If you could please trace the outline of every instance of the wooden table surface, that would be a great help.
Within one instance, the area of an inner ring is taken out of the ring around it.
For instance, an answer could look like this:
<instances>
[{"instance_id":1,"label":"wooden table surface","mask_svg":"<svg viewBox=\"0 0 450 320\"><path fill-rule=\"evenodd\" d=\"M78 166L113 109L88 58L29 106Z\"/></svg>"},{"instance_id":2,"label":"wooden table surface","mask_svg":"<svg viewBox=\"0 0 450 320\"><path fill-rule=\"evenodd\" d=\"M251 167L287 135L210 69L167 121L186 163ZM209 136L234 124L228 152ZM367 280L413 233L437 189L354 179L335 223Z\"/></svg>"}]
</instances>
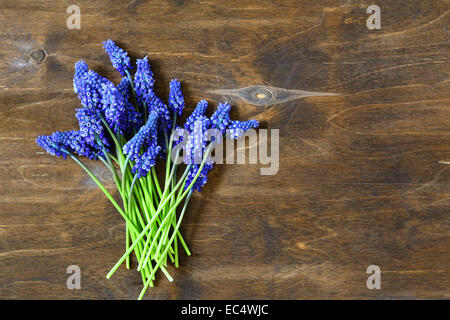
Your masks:
<instances>
[{"instance_id":1,"label":"wooden table surface","mask_svg":"<svg viewBox=\"0 0 450 320\"><path fill-rule=\"evenodd\" d=\"M216 166L203 193L193 196L182 229L194 255L181 257L180 269L169 268L176 281L169 284L163 276L145 297L153 299L397 299L450 298L449 220L450 192L450 162L449 0L374 1L340 0L294 1L75 1L81 11L81 30L66 27L68 1L48 1L0 0L0 299L136 299L141 288L139 273L122 268L108 281L104 277L124 251L124 221L77 164L44 154L35 143L36 135L77 128L74 109L81 105L72 90L73 64L84 58L91 68L117 82L118 78L100 44L109 37L129 51L133 58L149 55L157 80L157 91L166 99L170 77L181 79L190 110L203 97L214 105L226 99L234 105L233 118L262 120L262 128L280 129L279 172L275 175L261 176L262 164ZM381 30L368 30L366 8L373 3L381 8ZM81 270L81 290L69 290L66 286L68 265L78 265ZM378 265L381 270L381 290L369 290L366 285L368 265ZM113 181L101 163L91 161L89 166L112 191ZM337 95L301 97L296 89ZM245 92L235 90L256 85Z\"/></svg>"}]
</instances>

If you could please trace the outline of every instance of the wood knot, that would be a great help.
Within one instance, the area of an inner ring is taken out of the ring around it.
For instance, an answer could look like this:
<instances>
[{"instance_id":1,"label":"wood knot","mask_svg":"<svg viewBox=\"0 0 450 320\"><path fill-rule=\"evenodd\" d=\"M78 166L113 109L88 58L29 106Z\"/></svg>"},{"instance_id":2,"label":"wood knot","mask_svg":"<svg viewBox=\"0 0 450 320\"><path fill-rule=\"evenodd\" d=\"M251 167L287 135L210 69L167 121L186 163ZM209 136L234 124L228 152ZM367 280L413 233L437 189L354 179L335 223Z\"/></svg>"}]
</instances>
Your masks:
<instances>
[{"instance_id":1,"label":"wood knot","mask_svg":"<svg viewBox=\"0 0 450 320\"><path fill-rule=\"evenodd\" d=\"M35 64L40 64L46 59L47 55L46 51L44 49L40 48L41 49L35 49L30 52L28 58L29 62Z\"/></svg>"},{"instance_id":2,"label":"wood knot","mask_svg":"<svg viewBox=\"0 0 450 320\"><path fill-rule=\"evenodd\" d=\"M280 88L261 85L253 85L238 89L224 89L210 90L209 92L226 96L236 96L249 103L256 106L264 106L282 103L291 100L314 96L334 96L337 94L331 93L306 91Z\"/></svg>"},{"instance_id":3,"label":"wood knot","mask_svg":"<svg viewBox=\"0 0 450 320\"><path fill-rule=\"evenodd\" d=\"M250 86L239 90L239 96L244 100L254 105L263 106L261 105L266 105L271 103L274 96L274 94L265 86Z\"/></svg>"}]
</instances>

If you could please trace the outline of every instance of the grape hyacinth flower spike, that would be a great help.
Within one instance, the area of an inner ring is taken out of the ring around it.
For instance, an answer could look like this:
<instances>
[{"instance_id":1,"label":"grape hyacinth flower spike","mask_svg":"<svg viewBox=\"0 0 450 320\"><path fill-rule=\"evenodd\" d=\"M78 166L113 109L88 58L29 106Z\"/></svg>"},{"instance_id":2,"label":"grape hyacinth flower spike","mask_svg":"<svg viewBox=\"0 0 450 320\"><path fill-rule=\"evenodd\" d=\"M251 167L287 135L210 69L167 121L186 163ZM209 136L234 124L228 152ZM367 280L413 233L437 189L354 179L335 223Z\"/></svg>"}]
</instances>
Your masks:
<instances>
[{"instance_id":1,"label":"grape hyacinth flower spike","mask_svg":"<svg viewBox=\"0 0 450 320\"><path fill-rule=\"evenodd\" d=\"M149 117L147 123L141 127L139 131L128 143L124 145L123 150L124 154L128 156L133 161L135 161L132 172L137 174L138 177L146 176L149 171L155 164L155 160L161 149L161 148L157 143L157 132L158 114L154 111L149 114Z\"/></svg>"},{"instance_id":2,"label":"grape hyacinth flower spike","mask_svg":"<svg viewBox=\"0 0 450 320\"><path fill-rule=\"evenodd\" d=\"M147 56L142 59L137 59L136 65L137 69L134 78L134 85L137 99L140 104L147 103L148 105L154 94L153 90L155 81Z\"/></svg>"},{"instance_id":3,"label":"grape hyacinth flower spike","mask_svg":"<svg viewBox=\"0 0 450 320\"><path fill-rule=\"evenodd\" d=\"M68 154L75 153L84 156L90 159L97 159L99 154L101 156L101 148L97 145L94 147L87 145L81 136L79 131L72 130L64 132L54 132L51 136L41 135L36 139L36 143L43 148L47 152L53 156L62 157L66 160Z\"/></svg>"},{"instance_id":4,"label":"grape hyacinth flower spike","mask_svg":"<svg viewBox=\"0 0 450 320\"><path fill-rule=\"evenodd\" d=\"M102 112L102 105L101 105L103 85L110 83L110 81L93 71L88 69L86 64L82 61L75 63L75 74L73 82L74 86L74 90L77 94L83 106L94 110L94 112Z\"/></svg>"},{"instance_id":5,"label":"grape hyacinth flower spike","mask_svg":"<svg viewBox=\"0 0 450 320\"><path fill-rule=\"evenodd\" d=\"M212 170L213 166L213 163L205 153L206 149L205 132L210 126L210 121L207 117L199 115L194 122L192 131L191 131L185 146L185 151L186 157L183 159L186 164L191 165L186 181L185 190L194 181L194 183L191 190L196 190L200 192L207 181L208 172ZM201 170L200 169L202 161L204 156L206 156L206 162ZM199 170L200 172L196 181L194 180Z\"/></svg>"},{"instance_id":6,"label":"grape hyacinth flower spike","mask_svg":"<svg viewBox=\"0 0 450 320\"><path fill-rule=\"evenodd\" d=\"M182 113L185 106L185 105L184 97L181 90L181 86L180 82L176 79L172 79L170 83L169 103L169 107L174 114L178 114L180 117Z\"/></svg>"},{"instance_id":7,"label":"grape hyacinth flower spike","mask_svg":"<svg viewBox=\"0 0 450 320\"><path fill-rule=\"evenodd\" d=\"M101 120L96 113L92 110L88 108L81 108L76 110L77 111L75 115L78 120L80 129L79 128L80 135L85 141L89 145L93 146L93 147L98 145L99 140L103 146L109 147L110 145L108 138Z\"/></svg>"},{"instance_id":8,"label":"grape hyacinth flower spike","mask_svg":"<svg viewBox=\"0 0 450 320\"><path fill-rule=\"evenodd\" d=\"M111 83L107 83L102 86L102 93L101 91L102 98L101 102L102 106L102 111L106 120L111 128L117 133L118 132L122 133L126 130L127 122L126 112L127 104L121 92Z\"/></svg>"},{"instance_id":9,"label":"grape hyacinth flower spike","mask_svg":"<svg viewBox=\"0 0 450 320\"><path fill-rule=\"evenodd\" d=\"M108 55L114 68L119 71L122 76L126 76L126 71L133 69L128 53L121 48L116 45L111 39L106 40L108 41L103 42L103 47Z\"/></svg>"},{"instance_id":10,"label":"grape hyacinth flower spike","mask_svg":"<svg viewBox=\"0 0 450 320\"><path fill-rule=\"evenodd\" d=\"M134 78L134 85L136 96L137 103L142 106L145 112L149 113L153 111L157 112L159 119L160 124L162 128L170 128L171 117L168 108L160 98L156 94L154 91L154 86L155 80L147 56L142 59L138 59L136 64L137 68Z\"/></svg>"},{"instance_id":11,"label":"grape hyacinth flower spike","mask_svg":"<svg viewBox=\"0 0 450 320\"><path fill-rule=\"evenodd\" d=\"M233 139L237 139L241 137L245 132L252 128L257 128L259 125L259 121L255 120L251 119L253 120L243 121L233 121L229 124L227 132L229 133L229 137Z\"/></svg>"},{"instance_id":12,"label":"grape hyacinth flower spike","mask_svg":"<svg viewBox=\"0 0 450 320\"><path fill-rule=\"evenodd\" d=\"M141 112L136 111L135 107L131 102L131 89L132 91L131 85L127 77L123 77L121 81L117 86L117 88L121 93L125 101L125 121L124 128L127 132L131 132L133 130L139 130L143 123L143 116Z\"/></svg>"},{"instance_id":13,"label":"grape hyacinth flower spike","mask_svg":"<svg viewBox=\"0 0 450 320\"><path fill-rule=\"evenodd\" d=\"M227 102L223 103L219 103L219 104L216 110L211 117L212 125L212 127L217 129L221 131L224 134L229 125L231 121L230 116L229 114L231 109L231 105L227 104L229 103Z\"/></svg>"}]
</instances>

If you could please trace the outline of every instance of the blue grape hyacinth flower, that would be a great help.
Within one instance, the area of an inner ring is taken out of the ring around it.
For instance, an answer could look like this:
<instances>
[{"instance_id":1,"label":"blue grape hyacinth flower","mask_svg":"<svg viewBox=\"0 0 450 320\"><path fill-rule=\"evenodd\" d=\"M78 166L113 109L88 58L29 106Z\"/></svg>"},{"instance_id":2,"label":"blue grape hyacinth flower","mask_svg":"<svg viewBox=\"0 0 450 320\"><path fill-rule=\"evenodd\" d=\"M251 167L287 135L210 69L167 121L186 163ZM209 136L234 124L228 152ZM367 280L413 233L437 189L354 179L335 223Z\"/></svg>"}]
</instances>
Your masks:
<instances>
[{"instance_id":1,"label":"blue grape hyacinth flower","mask_svg":"<svg viewBox=\"0 0 450 320\"><path fill-rule=\"evenodd\" d=\"M191 189L192 191L197 190L195 191L201 192L203 187L206 185L208 178L208 173L213 169L213 165L212 164L208 164L206 163L202 169L197 179L193 185ZM191 169L188 174L186 179L185 190L187 189L192 182L198 172L200 165L195 164Z\"/></svg>"},{"instance_id":2,"label":"blue grape hyacinth flower","mask_svg":"<svg viewBox=\"0 0 450 320\"><path fill-rule=\"evenodd\" d=\"M182 113L185 106L184 96L183 95L181 89L181 83L176 79L172 79L170 83L170 88L169 99L168 103L169 107L172 112L177 114L180 116Z\"/></svg>"},{"instance_id":3,"label":"blue grape hyacinth flower","mask_svg":"<svg viewBox=\"0 0 450 320\"><path fill-rule=\"evenodd\" d=\"M189 116L186 120L184 127L187 130L191 131L193 130L193 126L196 119L201 116L204 116L208 106L208 102L205 100L201 100L197 105L193 112Z\"/></svg>"},{"instance_id":4,"label":"blue grape hyacinth flower","mask_svg":"<svg viewBox=\"0 0 450 320\"><path fill-rule=\"evenodd\" d=\"M103 84L102 93L102 98L101 102L102 106L102 109L105 119L109 125L116 133L118 132L122 134L127 128L127 117L126 113L127 109L127 104L121 92L117 88L113 83Z\"/></svg>"},{"instance_id":5,"label":"blue grape hyacinth flower","mask_svg":"<svg viewBox=\"0 0 450 320\"><path fill-rule=\"evenodd\" d=\"M133 69L130 58L129 59L128 53L121 48L116 45L111 39L106 40L108 41L103 42L103 47L108 55L114 68L119 71L122 76L126 76L126 70L130 70Z\"/></svg>"},{"instance_id":6,"label":"blue grape hyacinth flower","mask_svg":"<svg viewBox=\"0 0 450 320\"><path fill-rule=\"evenodd\" d=\"M199 110L194 110L193 114L198 115L190 129L186 129L190 133L184 146L185 156L183 160L185 164L192 165L188 173L185 188L186 190L194 179L200 168L207 145L207 141L205 139L206 130L210 128L211 123L210 119L203 115L200 115L204 104L201 104ZM196 190L200 192L202 188L207 182L207 173L213 169L213 161L208 156L200 173L191 190Z\"/></svg>"},{"instance_id":7,"label":"blue grape hyacinth flower","mask_svg":"<svg viewBox=\"0 0 450 320\"><path fill-rule=\"evenodd\" d=\"M103 85L110 83L110 81L91 70L87 70L87 66L84 61L80 61L75 64L75 74L73 82L74 86L74 92L77 93L82 105L88 108L94 109L95 112L102 112L102 105L101 105Z\"/></svg>"},{"instance_id":8,"label":"blue grape hyacinth flower","mask_svg":"<svg viewBox=\"0 0 450 320\"><path fill-rule=\"evenodd\" d=\"M76 118L78 119L80 136L86 141L86 143L92 146L96 146L98 144L97 141L101 141L102 144L106 147L110 146L102 121L94 111L88 108L82 108L76 110Z\"/></svg>"},{"instance_id":9,"label":"blue grape hyacinth flower","mask_svg":"<svg viewBox=\"0 0 450 320\"><path fill-rule=\"evenodd\" d=\"M73 88L75 93L78 94L82 89L84 84L82 82L84 78L88 71L88 66L84 60L81 60L75 63L75 69L73 81Z\"/></svg>"},{"instance_id":10,"label":"blue grape hyacinth flower","mask_svg":"<svg viewBox=\"0 0 450 320\"><path fill-rule=\"evenodd\" d=\"M70 132L70 137L69 141L70 148L73 153L76 153L81 156L88 157L86 158L97 160L99 156L103 156L102 148L99 144L95 143L91 145L87 144L86 142L80 134L80 131L72 130L68 132Z\"/></svg>"},{"instance_id":11,"label":"blue grape hyacinth flower","mask_svg":"<svg viewBox=\"0 0 450 320\"><path fill-rule=\"evenodd\" d=\"M137 69L134 78L134 85L137 99L140 104L146 103L148 104L153 94L153 90L155 81L147 56L142 59L137 59L136 66L137 64Z\"/></svg>"},{"instance_id":12,"label":"blue grape hyacinth flower","mask_svg":"<svg viewBox=\"0 0 450 320\"><path fill-rule=\"evenodd\" d=\"M158 115L156 112L152 111L149 115L147 122L134 136L129 142L124 145L123 151L131 160L135 162L132 171L139 178L146 175L155 164L156 158L162 149L158 144L158 136L157 132L158 124Z\"/></svg>"},{"instance_id":13,"label":"blue grape hyacinth flower","mask_svg":"<svg viewBox=\"0 0 450 320\"><path fill-rule=\"evenodd\" d=\"M36 140L36 143L45 150L45 151L51 155L59 157L67 158L67 150L70 146L70 132L55 132L50 135L39 135Z\"/></svg>"},{"instance_id":14,"label":"blue grape hyacinth flower","mask_svg":"<svg viewBox=\"0 0 450 320\"><path fill-rule=\"evenodd\" d=\"M144 148L149 145L151 141L156 139L157 134L156 132L158 121L158 116L156 112L151 112L145 125L141 127L141 129L136 133L132 139L131 139L124 145L123 150L124 154L128 155L132 160L136 159L139 155L142 148Z\"/></svg>"},{"instance_id":15,"label":"blue grape hyacinth flower","mask_svg":"<svg viewBox=\"0 0 450 320\"><path fill-rule=\"evenodd\" d=\"M170 113L167 106L156 94L154 90L154 86L155 80L147 56L142 59L137 59L137 69L134 78L134 84L136 95L136 99L138 103L142 106L146 105L148 113L154 111L158 114L159 118L159 122L162 128L166 130L171 127L171 118Z\"/></svg>"},{"instance_id":16,"label":"blue grape hyacinth flower","mask_svg":"<svg viewBox=\"0 0 450 320\"><path fill-rule=\"evenodd\" d=\"M50 135L41 135L36 139L36 143L44 149L45 151L54 156L66 158L69 153L76 153L82 156L84 156L90 159L98 159L98 156L103 154L99 145L92 146L88 145L85 141L81 136L79 131L73 130L62 132L55 132Z\"/></svg>"},{"instance_id":17,"label":"blue grape hyacinth flower","mask_svg":"<svg viewBox=\"0 0 450 320\"><path fill-rule=\"evenodd\" d=\"M231 109L231 105L226 102L224 103L219 103L219 104L216 110L211 117L212 125L212 127L217 129L221 131L224 134L226 130L231 121L230 116L229 114Z\"/></svg>"},{"instance_id":18,"label":"blue grape hyacinth flower","mask_svg":"<svg viewBox=\"0 0 450 320\"><path fill-rule=\"evenodd\" d=\"M240 137L247 131L252 128L257 128L260 122L256 120L240 121L232 121L230 118L231 105L227 103L219 103L217 109L210 118L205 116L208 104L205 100L201 100L184 124L184 128L189 134L184 149L185 152L184 163L193 165L188 172L185 190L193 180L198 172L202 160L198 161L203 155L210 141L206 141L206 133L208 129L213 129L220 130L222 135L227 134L229 138L236 139ZM200 192L207 181L208 172L212 170L214 164L210 157L208 156L197 180L191 188ZM217 143L221 143L221 137L215 142L215 136L211 141Z\"/></svg>"},{"instance_id":19,"label":"blue grape hyacinth flower","mask_svg":"<svg viewBox=\"0 0 450 320\"><path fill-rule=\"evenodd\" d=\"M142 113L138 112L130 101L131 101L131 85L127 77L123 77L121 81L117 86L117 88L121 93L125 101L125 116L126 120L124 126L126 131L130 132L134 129L135 130L139 130L143 123L143 117Z\"/></svg>"},{"instance_id":20,"label":"blue grape hyacinth flower","mask_svg":"<svg viewBox=\"0 0 450 320\"><path fill-rule=\"evenodd\" d=\"M135 163L133 167L132 172L137 175L137 178L145 177L151 169L156 163L156 158L160 152L162 148L155 143L157 142L150 144L147 149L144 153L135 159Z\"/></svg>"},{"instance_id":21,"label":"blue grape hyacinth flower","mask_svg":"<svg viewBox=\"0 0 450 320\"><path fill-rule=\"evenodd\" d=\"M237 139L241 137L245 132L252 128L257 128L259 125L259 121L252 119L253 120L243 121L233 121L229 124L227 132L229 133L229 137L233 139Z\"/></svg>"}]
</instances>

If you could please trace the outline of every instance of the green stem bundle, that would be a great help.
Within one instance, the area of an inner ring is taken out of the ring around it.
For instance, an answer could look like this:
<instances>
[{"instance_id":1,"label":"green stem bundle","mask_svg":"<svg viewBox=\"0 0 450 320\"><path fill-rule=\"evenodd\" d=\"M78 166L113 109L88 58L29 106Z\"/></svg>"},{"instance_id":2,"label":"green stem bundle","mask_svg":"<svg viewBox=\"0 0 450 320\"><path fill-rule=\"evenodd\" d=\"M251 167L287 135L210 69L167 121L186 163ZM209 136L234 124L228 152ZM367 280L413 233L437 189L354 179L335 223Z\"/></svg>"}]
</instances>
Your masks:
<instances>
[{"instance_id":1,"label":"green stem bundle","mask_svg":"<svg viewBox=\"0 0 450 320\"><path fill-rule=\"evenodd\" d=\"M134 252L138 265L137 269L141 274L143 286L139 299L143 298L148 286L152 286L157 271L161 270L170 282L174 280L166 269L168 260L174 263L175 267L179 267L179 260L178 241L184 249L187 255L191 254L179 230L180 225L186 210L190 198L192 194L192 187L199 176L212 146L207 147L203 160L196 175L189 185L185 188L187 175L192 165L188 165L178 180L177 173L177 165L179 154L171 163L172 143L172 134L169 142L166 134L166 166L163 190L153 166L147 176L139 178L132 173L133 163L129 157L125 157L122 151L124 141L124 137L113 132L104 119L102 119L103 123L112 137L116 151L116 157L107 152L106 148L102 149L103 155L98 157L111 172L122 200L123 209L115 200L95 175L73 154L66 152L93 180L99 187L125 220L125 229L126 237L124 254L105 277L109 279L124 261L128 270L131 265L130 255ZM176 213L178 207L184 199L184 203L178 218Z\"/></svg>"}]
</instances>

